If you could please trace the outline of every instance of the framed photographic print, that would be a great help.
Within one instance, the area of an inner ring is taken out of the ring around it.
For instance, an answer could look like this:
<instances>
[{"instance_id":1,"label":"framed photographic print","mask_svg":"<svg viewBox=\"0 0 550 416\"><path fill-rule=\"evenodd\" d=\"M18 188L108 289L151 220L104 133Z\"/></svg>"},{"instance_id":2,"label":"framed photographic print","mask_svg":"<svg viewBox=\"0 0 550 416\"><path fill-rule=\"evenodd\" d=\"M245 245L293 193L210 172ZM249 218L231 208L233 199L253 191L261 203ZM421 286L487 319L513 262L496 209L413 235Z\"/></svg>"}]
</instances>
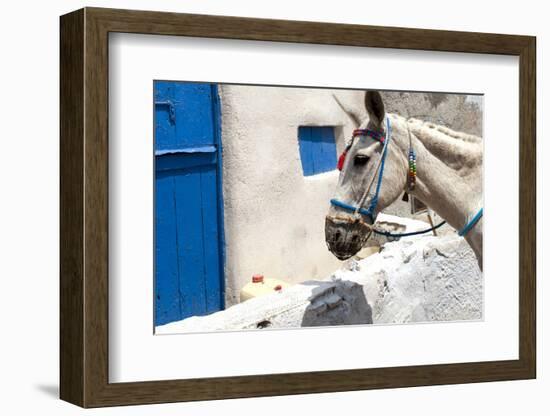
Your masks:
<instances>
[{"instance_id":1,"label":"framed photographic print","mask_svg":"<svg viewBox=\"0 0 550 416\"><path fill-rule=\"evenodd\" d=\"M536 371L535 297L535 113L535 37L90 8L61 16L61 398L84 407L92 407L535 378Z\"/></svg>"}]
</instances>

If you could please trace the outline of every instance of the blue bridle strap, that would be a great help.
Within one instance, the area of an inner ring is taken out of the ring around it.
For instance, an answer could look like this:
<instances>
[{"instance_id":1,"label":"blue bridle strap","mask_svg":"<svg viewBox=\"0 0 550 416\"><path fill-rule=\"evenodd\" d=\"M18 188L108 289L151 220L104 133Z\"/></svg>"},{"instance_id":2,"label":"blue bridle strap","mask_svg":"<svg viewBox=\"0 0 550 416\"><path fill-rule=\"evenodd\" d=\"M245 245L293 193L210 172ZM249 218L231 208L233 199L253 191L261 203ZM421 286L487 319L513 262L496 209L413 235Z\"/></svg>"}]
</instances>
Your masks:
<instances>
[{"instance_id":1,"label":"blue bridle strap","mask_svg":"<svg viewBox=\"0 0 550 416\"><path fill-rule=\"evenodd\" d=\"M384 150L382 155L382 159L379 173L378 182L376 188L375 194L372 199L368 209L370 211L371 219L378 202L378 198L382 182L384 169L385 165L386 155L387 157L387 151L391 137L391 125L389 119L390 118L386 118L387 130L386 135L386 139L387 143L385 145Z\"/></svg>"},{"instance_id":2,"label":"blue bridle strap","mask_svg":"<svg viewBox=\"0 0 550 416\"><path fill-rule=\"evenodd\" d=\"M479 221L483 214L483 208L481 208L476 214L475 216L470 219L470 220L458 233L459 236L463 236L467 234L477 223Z\"/></svg>"},{"instance_id":3,"label":"blue bridle strap","mask_svg":"<svg viewBox=\"0 0 550 416\"><path fill-rule=\"evenodd\" d=\"M387 153L389 142L391 138L391 125L388 117L386 120L387 127L386 131L385 140L381 140L382 136L381 132L378 138L369 133L369 135L384 145L383 153L381 157L382 158L378 175L378 180L375 192L367 209L360 207L355 207L351 205L335 199L331 199L330 202L333 205L352 212L357 212L370 218L373 223L375 219L373 214L374 214L378 201L378 197L380 192ZM362 130L357 130L354 132L362 132Z\"/></svg>"},{"instance_id":4,"label":"blue bridle strap","mask_svg":"<svg viewBox=\"0 0 550 416\"><path fill-rule=\"evenodd\" d=\"M351 212L355 212L357 208L353 206L345 203L336 199L331 199L330 202L333 205L343 209ZM358 211L360 214L368 216L372 219L371 212L364 208L360 207Z\"/></svg>"}]
</instances>

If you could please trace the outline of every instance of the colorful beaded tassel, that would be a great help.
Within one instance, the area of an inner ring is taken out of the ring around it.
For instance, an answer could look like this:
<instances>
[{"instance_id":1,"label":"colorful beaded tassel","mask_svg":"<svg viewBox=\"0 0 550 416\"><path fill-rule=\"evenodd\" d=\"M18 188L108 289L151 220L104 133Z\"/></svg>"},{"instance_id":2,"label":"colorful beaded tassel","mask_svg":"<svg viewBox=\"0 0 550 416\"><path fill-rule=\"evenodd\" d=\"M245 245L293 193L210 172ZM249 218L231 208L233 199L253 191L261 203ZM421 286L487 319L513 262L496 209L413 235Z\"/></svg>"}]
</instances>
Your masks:
<instances>
[{"instance_id":1,"label":"colorful beaded tassel","mask_svg":"<svg viewBox=\"0 0 550 416\"><path fill-rule=\"evenodd\" d=\"M410 149L409 154L409 162L408 181L408 185L409 191L410 191L414 190L416 181L416 155L414 151L415 150Z\"/></svg>"}]
</instances>

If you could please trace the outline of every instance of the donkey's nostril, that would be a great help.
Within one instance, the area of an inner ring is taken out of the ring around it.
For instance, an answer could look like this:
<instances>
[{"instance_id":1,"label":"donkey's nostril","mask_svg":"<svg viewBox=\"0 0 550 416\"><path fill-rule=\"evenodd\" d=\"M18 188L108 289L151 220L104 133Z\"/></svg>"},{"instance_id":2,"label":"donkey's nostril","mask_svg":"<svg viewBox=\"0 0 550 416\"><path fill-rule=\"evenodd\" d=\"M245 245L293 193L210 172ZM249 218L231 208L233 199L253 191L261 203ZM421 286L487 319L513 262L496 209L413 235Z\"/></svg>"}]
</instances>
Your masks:
<instances>
[{"instance_id":1,"label":"donkey's nostril","mask_svg":"<svg viewBox=\"0 0 550 416\"><path fill-rule=\"evenodd\" d=\"M352 239L352 243L356 244L358 242L359 238L360 237L356 234L354 235L353 235Z\"/></svg>"},{"instance_id":2,"label":"donkey's nostril","mask_svg":"<svg viewBox=\"0 0 550 416\"><path fill-rule=\"evenodd\" d=\"M338 231L334 234L336 235L334 236L336 241L338 241L340 239L341 235L340 231Z\"/></svg>"}]
</instances>

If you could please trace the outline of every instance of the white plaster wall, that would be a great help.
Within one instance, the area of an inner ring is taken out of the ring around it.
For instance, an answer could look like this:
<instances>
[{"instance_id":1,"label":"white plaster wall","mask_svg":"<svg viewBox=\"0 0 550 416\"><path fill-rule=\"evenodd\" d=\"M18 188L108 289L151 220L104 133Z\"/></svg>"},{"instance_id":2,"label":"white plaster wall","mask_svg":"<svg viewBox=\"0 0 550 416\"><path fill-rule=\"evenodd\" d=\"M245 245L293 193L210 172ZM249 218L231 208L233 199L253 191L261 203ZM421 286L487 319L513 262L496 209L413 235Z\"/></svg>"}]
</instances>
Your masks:
<instances>
[{"instance_id":1,"label":"white plaster wall","mask_svg":"<svg viewBox=\"0 0 550 416\"><path fill-rule=\"evenodd\" d=\"M298 127L303 125L316 126L334 126L338 153L342 151L345 143L355 127L333 98L333 93L346 105L363 112L364 92L322 89L229 85L221 85L220 92L222 115L223 176L226 253L226 300L228 306L238 301L240 289L257 273L291 282L322 278L339 267L340 263L327 249L324 236L324 220L338 177L338 170L307 177L303 175L298 142Z\"/></svg>"}]
</instances>

